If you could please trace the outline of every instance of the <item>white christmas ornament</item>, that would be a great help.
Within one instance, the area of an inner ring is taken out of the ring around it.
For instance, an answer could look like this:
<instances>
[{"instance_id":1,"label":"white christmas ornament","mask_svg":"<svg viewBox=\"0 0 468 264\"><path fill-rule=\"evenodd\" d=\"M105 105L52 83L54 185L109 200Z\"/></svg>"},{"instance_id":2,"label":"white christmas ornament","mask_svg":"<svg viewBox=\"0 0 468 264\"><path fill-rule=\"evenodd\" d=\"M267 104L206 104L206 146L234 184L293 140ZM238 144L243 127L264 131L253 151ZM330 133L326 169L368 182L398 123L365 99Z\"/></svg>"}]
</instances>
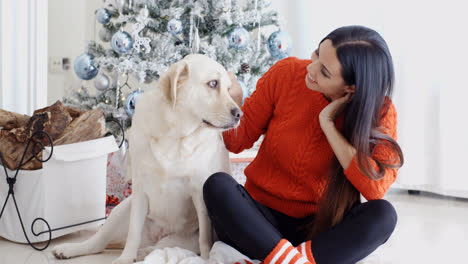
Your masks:
<instances>
[{"instance_id":1,"label":"white christmas ornament","mask_svg":"<svg viewBox=\"0 0 468 264\"><path fill-rule=\"evenodd\" d=\"M104 25L105 24L109 23L110 19L111 19L111 15L109 11L110 10L108 10L104 8L100 8L96 13L96 18L98 22Z\"/></svg>"},{"instance_id":2,"label":"white christmas ornament","mask_svg":"<svg viewBox=\"0 0 468 264\"><path fill-rule=\"evenodd\" d=\"M181 32L183 28L182 23L179 19L174 18L170 20L169 21L167 25L167 31L173 34L177 34Z\"/></svg>"},{"instance_id":3,"label":"white christmas ornament","mask_svg":"<svg viewBox=\"0 0 468 264\"><path fill-rule=\"evenodd\" d=\"M144 91L139 88L138 89L132 92L128 95L126 99L124 108L127 113L129 117L132 117L135 111L135 106L139 97L141 96Z\"/></svg>"},{"instance_id":4,"label":"white christmas ornament","mask_svg":"<svg viewBox=\"0 0 468 264\"><path fill-rule=\"evenodd\" d=\"M112 38L111 41L111 45L114 51L115 51L120 54L123 54L128 52L131 48L133 44L133 40L131 36L127 32L123 31L118 31L120 32L115 33Z\"/></svg>"},{"instance_id":5,"label":"white christmas ornament","mask_svg":"<svg viewBox=\"0 0 468 264\"><path fill-rule=\"evenodd\" d=\"M98 74L99 70L99 66L95 63L94 58L96 57L92 54L88 53L83 53L75 59L74 64L74 70L77 76L82 79L85 80L89 80L93 78Z\"/></svg>"},{"instance_id":6,"label":"white christmas ornament","mask_svg":"<svg viewBox=\"0 0 468 264\"><path fill-rule=\"evenodd\" d=\"M194 29L194 33L192 45L192 53L198 53L199 51L200 43L200 39L198 31L198 29L195 25Z\"/></svg>"},{"instance_id":7,"label":"white christmas ornament","mask_svg":"<svg viewBox=\"0 0 468 264\"><path fill-rule=\"evenodd\" d=\"M103 91L109 88L110 81L107 75L103 74L99 74L96 78L95 77L94 84L97 90L102 91Z\"/></svg>"},{"instance_id":8,"label":"white christmas ornament","mask_svg":"<svg viewBox=\"0 0 468 264\"><path fill-rule=\"evenodd\" d=\"M149 17L149 12L145 5L145 7L141 9L139 14L136 18L137 22L133 25L133 30L132 35L134 40L133 47L137 52L139 52L143 50L147 54L151 51L151 47L149 44L151 41L151 39L147 37L142 37L138 34L146 27L149 21L148 15ZM143 46L143 48L140 47Z\"/></svg>"},{"instance_id":9,"label":"white christmas ornament","mask_svg":"<svg viewBox=\"0 0 468 264\"><path fill-rule=\"evenodd\" d=\"M282 59L288 57L291 53L293 47L293 43L291 38L288 33L284 31L279 30L273 33L272 33L268 39L268 49L272 56L278 59Z\"/></svg>"},{"instance_id":10,"label":"white christmas ornament","mask_svg":"<svg viewBox=\"0 0 468 264\"><path fill-rule=\"evenodd\" d=\"M237 27L232 30L232 31L229 36L229 45L234 48L240 50L241 50L246 48L250 41L250 37L249 33L245 28L241 27Z\"/></svg>"}]
</instances>

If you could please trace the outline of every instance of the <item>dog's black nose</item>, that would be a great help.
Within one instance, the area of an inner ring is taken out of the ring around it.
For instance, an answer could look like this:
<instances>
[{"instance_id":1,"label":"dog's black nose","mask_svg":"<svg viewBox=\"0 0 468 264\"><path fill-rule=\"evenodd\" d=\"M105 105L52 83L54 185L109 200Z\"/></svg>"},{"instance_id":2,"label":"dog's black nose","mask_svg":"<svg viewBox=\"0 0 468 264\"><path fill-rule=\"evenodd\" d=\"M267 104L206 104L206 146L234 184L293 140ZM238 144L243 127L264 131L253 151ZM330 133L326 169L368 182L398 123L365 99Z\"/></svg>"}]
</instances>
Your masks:
<instances>
[{"instance_id":1,"label":"dog's black nose","mask_svg":"<svg viewBox=\"0 0 468 264\"><path fill-rule=\"evenodd\" d=\"M242 110L241 112L240 108L236 107L234 108L232 108L231 111L232 116L234 117L237 122L241 117L242 115Z\"/></svg>"}]
</instances>

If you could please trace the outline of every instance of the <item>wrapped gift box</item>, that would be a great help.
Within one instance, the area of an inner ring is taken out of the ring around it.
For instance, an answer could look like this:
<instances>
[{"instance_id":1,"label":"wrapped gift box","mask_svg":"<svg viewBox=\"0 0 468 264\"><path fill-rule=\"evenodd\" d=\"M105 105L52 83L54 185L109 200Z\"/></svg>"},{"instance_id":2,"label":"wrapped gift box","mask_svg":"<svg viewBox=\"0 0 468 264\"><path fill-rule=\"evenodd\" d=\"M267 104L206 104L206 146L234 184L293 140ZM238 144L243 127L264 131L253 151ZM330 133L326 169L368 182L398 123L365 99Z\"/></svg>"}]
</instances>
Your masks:
<instances>
[{"instance_id":1,"label":"wrapped gift box","mask_svg":"<svg viewBox=\"0 0 468 264\"><path fill-rule=\"evenodd\" d=\"M98 219L105 217L106 188L106 171L108 154L117 151L118 147L113 136L73 144L54 146L50 160L44 163L42 169L30 171L20 170L14 186L14 194L29 239L32 243L46 241L50 238L48 232L35 237L31 231L31 224L37 217L44 218L49 224L51 229L55 229ZM27 243L11 195L0 219L0 236L9 240L22 243ZM58 230L52 232L52 239L72 232L102 224L104 219L86 224ZM3 206L9 190L3 167L0 166L0 206ZM49 230L45 223L38 220L33 226L35 233ZM49 157L50 147L45 148L43 158ZM15 172L7 170L9 176L13 177Z\"/></svg>"}]
</instances>

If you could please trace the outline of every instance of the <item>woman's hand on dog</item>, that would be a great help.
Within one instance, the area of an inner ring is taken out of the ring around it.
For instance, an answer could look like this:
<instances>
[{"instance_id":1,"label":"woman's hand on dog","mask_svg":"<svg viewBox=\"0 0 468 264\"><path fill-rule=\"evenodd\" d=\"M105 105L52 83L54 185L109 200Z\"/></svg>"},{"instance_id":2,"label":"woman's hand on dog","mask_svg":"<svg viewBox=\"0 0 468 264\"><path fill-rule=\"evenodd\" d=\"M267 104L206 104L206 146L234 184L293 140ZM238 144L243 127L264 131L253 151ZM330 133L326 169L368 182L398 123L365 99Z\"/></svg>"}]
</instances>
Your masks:
<instances>
[{"instance_id":1,"label":"woman's hand on dog","mask_svg":"<svg viewBox=\"0 0 468 264\"><path fill-rule=\"evenodd\" d=\"M228 72L228 74L232 82L232 84L230 88L228 89L229 93L237 105L240 107L242 106L242 102L243 96L242 88L233 72Z\"/></svg>"}]
</instances>

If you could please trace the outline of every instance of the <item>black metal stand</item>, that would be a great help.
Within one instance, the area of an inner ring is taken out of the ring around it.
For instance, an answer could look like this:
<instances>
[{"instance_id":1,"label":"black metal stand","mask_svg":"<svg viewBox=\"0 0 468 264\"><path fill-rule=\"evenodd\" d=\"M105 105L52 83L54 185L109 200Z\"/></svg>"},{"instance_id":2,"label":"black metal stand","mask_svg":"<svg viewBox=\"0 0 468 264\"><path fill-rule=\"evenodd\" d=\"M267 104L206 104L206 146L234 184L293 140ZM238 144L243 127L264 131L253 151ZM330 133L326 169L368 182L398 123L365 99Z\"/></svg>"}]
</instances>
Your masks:
<instances>
[{"instance_id":1,"label":"black metal stand","mask_svg":"<svg viewBox=\"0 0 468 264\"><path fill-rule=\"evenodd\" d=\"M26 233L22 218L18 208L14 193L14 187L20 168L25 164L34 158L39 161L43 163L48 161L51 157L53 152L53 143L51 138L46 132L41 130L34 133L28 141L20 162L20 164L17 168L14 177L9 177L6 167L4 159L2 154L0 151L0 157L1 165L3 166L6 177L6 181L9 187L8 194L3 205L2 209L0 213L0 220L2 216L5 208L10 197L11 196L13 200L21 226L25 237L29 245L36 250L41 251L45 250L49 245L51 241L52 237L52 232L55 231L73 227L90 223L106 219L106 217L84 222L56 228L52 229L47 221L43 218L37 218L32 222L31 227L31 231L36 237L48 232L49 234L49 238L46 245L41 248L34 246L30 241ZM36 146L39 145L42 150L46 149L44 145L40 140L44 138L44 135L47 138L50 144L50 154L45 160L41 160L37 155L40 151L36 151ZM43 221L47 226L47 230L37 233L34 230L34 225L38 221ZM120 149L125 139L123 126L121 125L119 121L113 118L110 118L105 120L107 122L111 121L117 123L121 129L122 135L122 140L119 146ZM32 149L33 157L29 158L27 161L23 162L24 159L32 142Z\"/></svg>"}]
</instances>

